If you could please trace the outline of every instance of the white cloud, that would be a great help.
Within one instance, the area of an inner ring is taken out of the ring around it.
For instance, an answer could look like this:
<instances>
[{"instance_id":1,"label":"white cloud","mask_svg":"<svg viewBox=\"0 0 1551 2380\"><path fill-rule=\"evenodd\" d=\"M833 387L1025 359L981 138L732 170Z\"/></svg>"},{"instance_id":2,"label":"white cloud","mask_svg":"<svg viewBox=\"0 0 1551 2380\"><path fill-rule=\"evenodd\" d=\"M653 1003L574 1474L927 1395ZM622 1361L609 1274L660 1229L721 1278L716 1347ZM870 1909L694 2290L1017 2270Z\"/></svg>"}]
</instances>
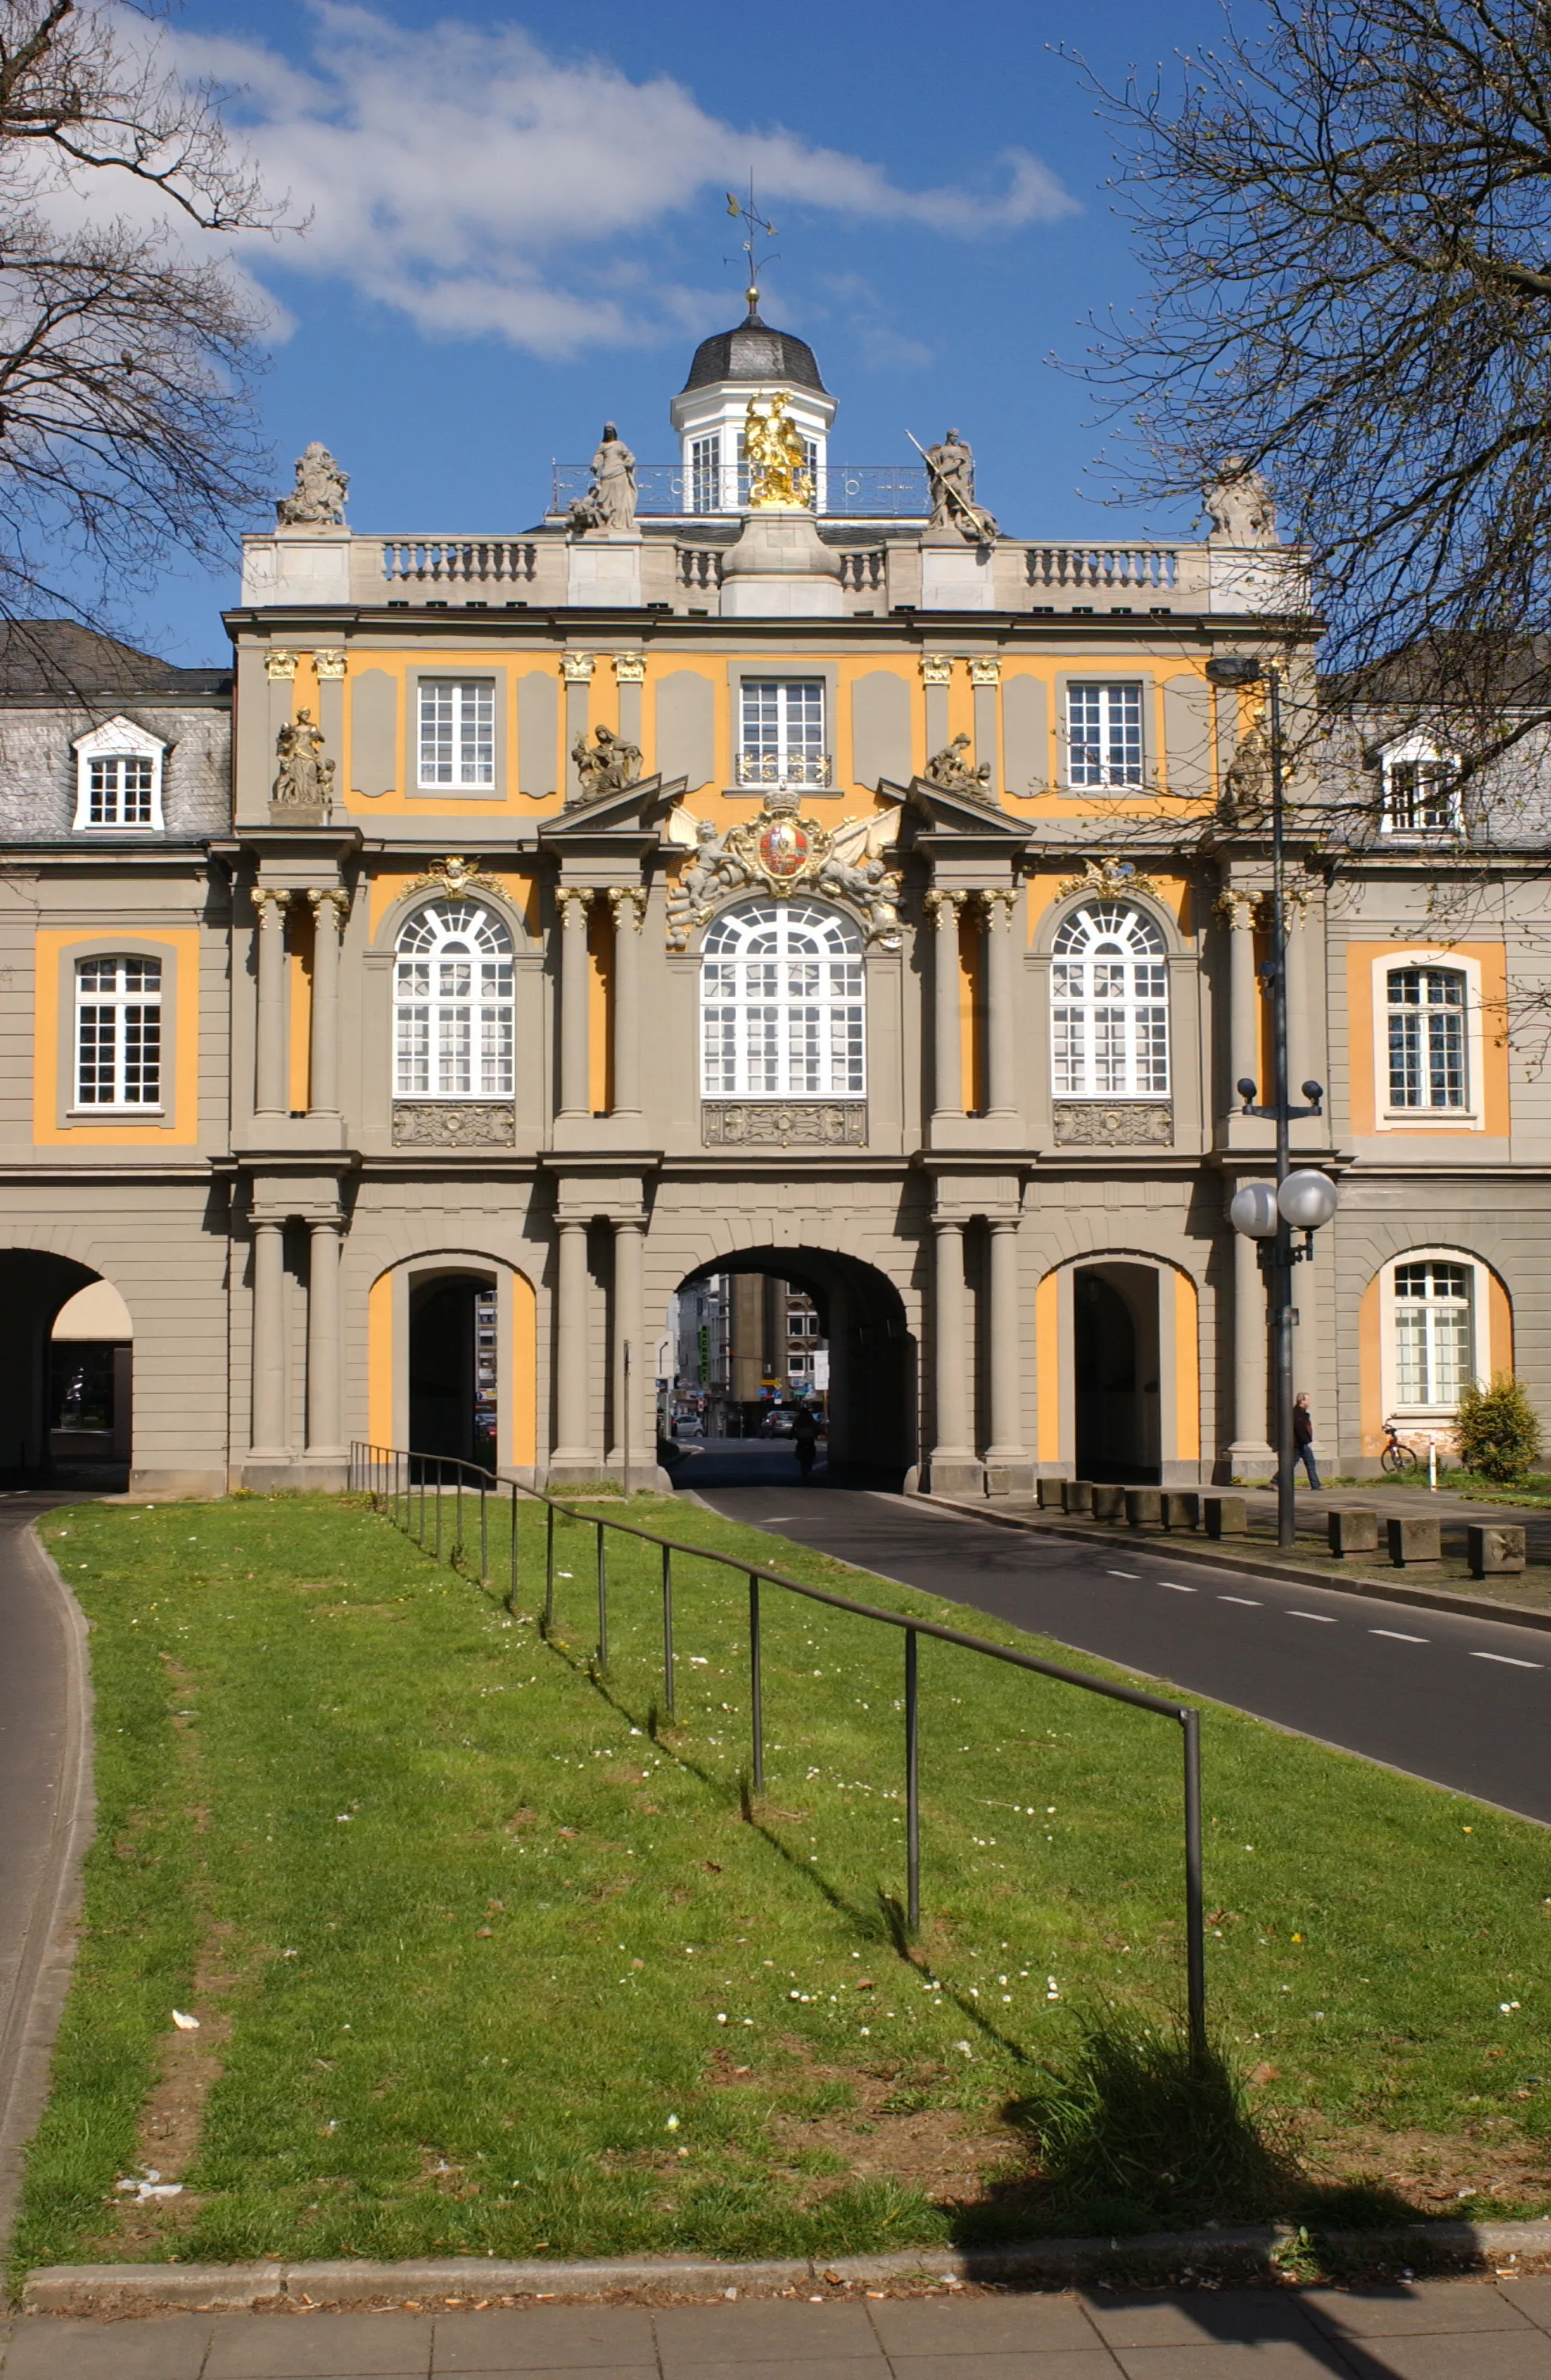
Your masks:
<instances>
[{"instance_id":1,"label":"white cloud","mask_svg":"<svg viewBox=\"0 0 1551 2380\"><path fill-rule=\"evenodd\" d=\"M635 83L605 59L557 62L521 29L450 21L407 29L348 0L314 0L318 41L310 62L286 60L256 42L178 32L171 37L184 70L213 78L235 94L235 111L273 188L288 190L309 228L279 251L286 268L341 281L405 315L431 338L491 334L551 358L701 326L726 310L726 297L676 282L655 268L651 242L672 218L754 176L762 203L777 212L793 204L861 221L904 224L963 239L1004 233L1077 211L1049 169L1018 148L995 160L995 188L903 188L867 159L812 145L793 130L739 128L709 115L683 85L664 76ZM261 278L265 253L249 242L245 261Z\"/></svg>"}]
</instances>

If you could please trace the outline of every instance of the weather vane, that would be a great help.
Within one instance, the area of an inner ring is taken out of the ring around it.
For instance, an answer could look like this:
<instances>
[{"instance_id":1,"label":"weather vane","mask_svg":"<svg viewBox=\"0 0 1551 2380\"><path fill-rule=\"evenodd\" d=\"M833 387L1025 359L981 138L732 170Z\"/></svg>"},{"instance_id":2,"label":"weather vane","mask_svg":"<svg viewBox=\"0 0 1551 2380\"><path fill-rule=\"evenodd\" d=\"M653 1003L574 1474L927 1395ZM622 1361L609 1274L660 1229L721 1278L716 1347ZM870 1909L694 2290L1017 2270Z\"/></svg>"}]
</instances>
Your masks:
<instances>
[{"instance_id":1,"label":"weather vane","mask_svg":"<svg viewBox=\"0 0 1551 2380\"><path fill-rule=\"evenodd\" d=\"M727 193L727 212L744 224L746 235L742 244L747 268L746 299L751 316L757 314L760 292L758 285L759 260L757 253L757 243L761 235L768 242L776 237L776 227L757 212L755 200L754 181L751 174L746 204L732 192ZM762 262L766 265L776 259L768 248Z\"/></svg>"}]
</instances>

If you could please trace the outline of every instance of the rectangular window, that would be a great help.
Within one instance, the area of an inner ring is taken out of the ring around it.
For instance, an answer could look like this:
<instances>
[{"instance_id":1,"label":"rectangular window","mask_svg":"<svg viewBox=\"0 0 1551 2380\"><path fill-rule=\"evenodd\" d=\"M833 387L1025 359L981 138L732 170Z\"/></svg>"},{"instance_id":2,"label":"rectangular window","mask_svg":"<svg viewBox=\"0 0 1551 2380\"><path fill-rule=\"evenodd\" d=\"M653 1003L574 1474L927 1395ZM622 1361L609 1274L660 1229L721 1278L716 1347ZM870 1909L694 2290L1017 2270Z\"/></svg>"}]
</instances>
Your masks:
<instances>
[{"instance_id":1,"label":"rectangular window","mask_svg":"<svg viewBox=\"0 0 1551 2380\"><path fill-rule=\"evenodd\" d=\"M1109 789L1142 785L1144 779L1142 717L1143 686L1139 682L1101 683L1073 682L1067 689L1068 783L1072 786Z\"/></svg>"},{"instance_id":2,"label":"rectangular window","mask_svg":"<svg viewBox=\"0 0 1551 2380\"><path fill-rule=\"evenodd\" d=\"M489 788L494 784L494 684L491 679L424 679L418 688L418 783L422 787L475 790Z\"/></svg>"},{"instance_id":3,"label":"rectangular window","mask_svg":"<svg viewBox=\"0 0 1551 2380\"><path fill-rule=\"evenodd\" d=\"M1385 832L1400 833L1446 833L1455 832L1460 819L1456 772L1451 763L1435 758L1394 761L1386 770L1382 826Z\"/></svg>"},{"instance_id":4,"label":"rectangular window","mask_svg":"<svg viewBox=\"0 0 1551 2380\"><path fill-rule=\"evenodd\" d=\"M751 678L742 681L740 735L736 778L740 783L820 786L830 783L830 760L825 749L824 681Z\"/></svg>"},{"instance_id":5,"label":"rectangular window","mask_svg":"<svg viewBox=\"0 0 1551 2380\"><path fill-rule=\"evenodd\" d=\"M1391 1109L1433 1111L1465 1108L1467 1101L1465 1047L1465 978L1452 969L1415 967L1390 970L1387 977L1389 1099Z\"/></svg>"},{"instance_id":6,"label":"rectangular window","mask_svg":"<svg viewBox=\"0 0 1551 2380\"><path fill-rule=\"evenodd\" d=\"M122 755L93 759L89 761L89 823L94 827L151 826L153 822L153 762L149 756Z\"/></svg>"},{"instance_id":7,"label":"rectangular window","mask_svg":"<svg viewBox=\"0 0 1551 2380\"><path fill-rule=\"evenodd\" d=\"M1407 1407L1455 1407L1466 1383L1473 1377L1471 1277L1466 1266L1428 1261L1397 1266L1395 1275L1396 1387L1398 1402Z\"/></svg>"},{"instance_id":8,"label":"rectangular window","mask_svg":"<svg viewBox=\"0 0 1551 2380\"><path fill-rule=\"evenodd\" d=\"M691 446L691 469L690 511L697 516L722 510L721 480L721 438L719 432L693 440Z\"/></svg>"},{"instance_id":9,"label":"rectangular window","mask_svg":"<svg viewBox=\"0 0 1551 2380\"><path fill-rule=\"evenodd\" d=\"M160 1105L162 966L158 961L130 956L108 956L82 961L77 968L76 1087L77 1106L118 1109L155 1108Z\"/></svg>"}]
</instances>

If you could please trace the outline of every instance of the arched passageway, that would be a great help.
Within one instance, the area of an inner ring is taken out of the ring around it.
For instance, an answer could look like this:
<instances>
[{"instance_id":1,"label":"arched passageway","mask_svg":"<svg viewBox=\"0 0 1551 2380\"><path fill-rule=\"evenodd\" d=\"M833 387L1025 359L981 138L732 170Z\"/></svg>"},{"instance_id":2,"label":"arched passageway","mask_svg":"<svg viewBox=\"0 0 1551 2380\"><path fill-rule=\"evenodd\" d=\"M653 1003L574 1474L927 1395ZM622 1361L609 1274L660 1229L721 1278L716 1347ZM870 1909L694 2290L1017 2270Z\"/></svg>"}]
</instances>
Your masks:
<instances>
[{"instance_id":1,"label":"arched passageway","mask_svg":"<svg viewBox=\"0 0 1551 2380\"><path fill-rule=\"evenodd\" d=\"M0 1482L15 1486L63 1475L102 1486L126 1485L132 1449L132 1322L115 1288L82 1264L43 1250L0 1248L0 1313L4 1313L4 1362L0 1364Z\"/></svg>"},{"instance_id":2,"label":"arched passageway","mask_svg":"<svg viewBox=\"0 0 1551 2380\"><path fill-rule=\"evenodd\" d=\"M1160 1477L1160 1424L1159 1276L1154 1268L1110 1259L1077 1268L1072 1287L1076 1476L1098 1481L1155 1482Z\"/></svg>"},{"instance_id":3,"label":"arched passageway","mask_svg":"<svg viewBox=\"0 0 1551 2380\"><path fill-rule=\"evenodd\" d=\"M443 1273L415 1282L409 1300L408 1390L410 1445L418 1453L472 1462L495 1472L498 1433L497 1287L490 1276L458 1271Z\"/></svg>"},{"instance_id":4,"label":"arched passageway","mask_svg":"<svg viewBox=\"0 0 1551 2380\"><path fill-rule=\"evenodd\" d=\"M827 1482L899 1487L918 1455L918 1356L899 1292L884 1274L859 1259L818 1249L762 1247L715 1259L685 1277L672 1318L664 1410L701 1408L716 1451L718 1479L731 1485L743 1465L751 1479L770 1476L769 1440L757 1435L800 1402L820 1412L824 1433L816 1476Z\"/></svg>"}]
</instances>

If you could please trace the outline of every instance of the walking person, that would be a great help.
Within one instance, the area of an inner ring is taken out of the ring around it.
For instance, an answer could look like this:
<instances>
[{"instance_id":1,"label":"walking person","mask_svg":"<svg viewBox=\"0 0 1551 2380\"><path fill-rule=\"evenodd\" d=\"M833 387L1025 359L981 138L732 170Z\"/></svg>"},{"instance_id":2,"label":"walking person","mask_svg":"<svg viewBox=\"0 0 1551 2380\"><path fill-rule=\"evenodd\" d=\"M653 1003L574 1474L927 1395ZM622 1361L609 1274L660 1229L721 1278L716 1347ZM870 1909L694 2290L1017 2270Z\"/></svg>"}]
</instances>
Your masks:
<instances>
[{"instance_id":1,"label":"walking person","mask_svg":"<svg viewBox=\"0 0 1551 2380\"><path fill-rule=\"evenodd\" d=\"M810 1478L816 1456L818 1432L817 1419L811 1409L806 1405L797 1407L793 1423L793 1442L801 1477L806 1482Z\"/></svg>"},{"instance_id":2,"label":"walking person","mask_svg":"<svg viewBox=\"0 0 1551 2380\"><path fill-rule=\"evenodd\" d=\"M1321 1486L1313 1451L1314 1426L1307 1393L1299 1391L1295 1399L1292 1414L1292 1468L1295 1476L1300 1461L1303 1463L1310 1488L1317 1491Z\"/></svg>"}]
</instances>

